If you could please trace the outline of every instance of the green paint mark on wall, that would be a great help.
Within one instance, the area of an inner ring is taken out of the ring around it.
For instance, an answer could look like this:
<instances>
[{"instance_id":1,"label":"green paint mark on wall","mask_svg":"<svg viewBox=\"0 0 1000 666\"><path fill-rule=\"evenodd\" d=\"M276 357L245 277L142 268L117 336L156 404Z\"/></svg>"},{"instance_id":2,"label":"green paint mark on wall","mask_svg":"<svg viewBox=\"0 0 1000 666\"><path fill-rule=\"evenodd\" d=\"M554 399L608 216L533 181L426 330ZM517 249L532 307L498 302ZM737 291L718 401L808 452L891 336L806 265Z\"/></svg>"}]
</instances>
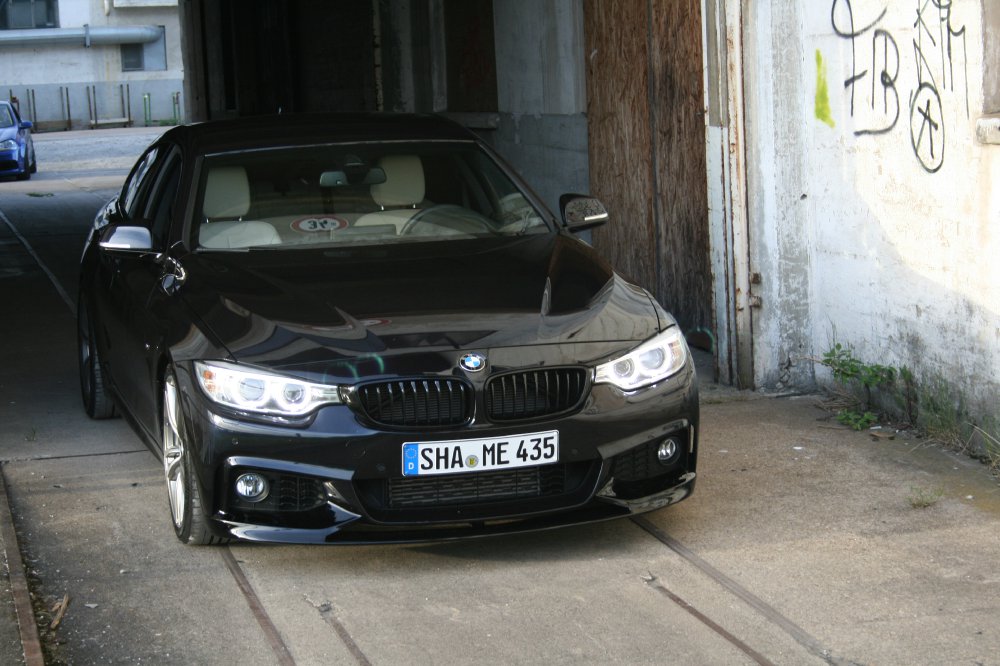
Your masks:
<instances>
[{"instance_id":1,"label":"green paint mark on wall","mask_svg":"<svg viewBox=\"0 0 1000 666\"><path fill-rule=\"evenodd\" d=\"M815 117L832 128L836 126L831 114L825 64L821 52L817 48L816 53L817 76L816 80L815 109Z\"/></svg>"}]
</instances>

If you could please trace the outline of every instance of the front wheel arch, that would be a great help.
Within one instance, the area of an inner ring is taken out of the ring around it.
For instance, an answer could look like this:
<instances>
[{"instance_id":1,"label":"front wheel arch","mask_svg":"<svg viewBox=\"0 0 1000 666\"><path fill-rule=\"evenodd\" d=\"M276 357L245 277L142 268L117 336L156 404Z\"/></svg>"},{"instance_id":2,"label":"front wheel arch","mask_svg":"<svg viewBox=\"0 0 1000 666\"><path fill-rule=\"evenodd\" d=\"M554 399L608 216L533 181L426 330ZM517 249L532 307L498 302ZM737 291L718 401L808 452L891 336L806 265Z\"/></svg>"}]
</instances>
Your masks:
<instances>
[{"instance_id":1,"label":"front wheel arch","mask_svg":"<svg viewBox=\"0 0 1000 666\"><path fill-rule=\"evenodd\" d=\"M183 397L178 382L176 370L168 363L164 369L161 397L161 457L167 490L169 511L175 534L181 542L191 545L212 545L226 543L229 539L216 536L211 527L209 518L205 511L202 487L197 477L195 454L183 406Z\"/></svg>"}]
</instances>

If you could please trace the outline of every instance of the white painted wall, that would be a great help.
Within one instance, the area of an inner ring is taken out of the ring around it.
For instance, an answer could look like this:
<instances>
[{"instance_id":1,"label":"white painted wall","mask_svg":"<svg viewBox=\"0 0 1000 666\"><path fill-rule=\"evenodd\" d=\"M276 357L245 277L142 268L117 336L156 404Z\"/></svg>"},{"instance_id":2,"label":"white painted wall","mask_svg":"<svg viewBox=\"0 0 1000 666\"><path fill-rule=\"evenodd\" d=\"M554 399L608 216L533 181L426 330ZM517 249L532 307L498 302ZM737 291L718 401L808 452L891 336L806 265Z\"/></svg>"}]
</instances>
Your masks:
<instances>
[{"instance_id":1,"label":"white painted wall","mask_svg":"<svg viewBox=\"0 0 1000 666\"><path fill-rule=\"evenodd\" d=\"M819 355L837 342L852 346L863 360L912 368L922 378L941 377L963 394L973 410L994 418L1000 414L1000 207L1000 146L977 144L975 128L984 111L983 0L955 0L943 11L932 2L886 2L882 0L828 0L806 3L766 0L747 4L745 77L751 265L762 274L762 309L754 313L755 369L758 385L770 387L802 383L814 366L806 358ZM830 109L828 117L817 106L817 91L825 80Z\"/></svg>"}]
</instances>

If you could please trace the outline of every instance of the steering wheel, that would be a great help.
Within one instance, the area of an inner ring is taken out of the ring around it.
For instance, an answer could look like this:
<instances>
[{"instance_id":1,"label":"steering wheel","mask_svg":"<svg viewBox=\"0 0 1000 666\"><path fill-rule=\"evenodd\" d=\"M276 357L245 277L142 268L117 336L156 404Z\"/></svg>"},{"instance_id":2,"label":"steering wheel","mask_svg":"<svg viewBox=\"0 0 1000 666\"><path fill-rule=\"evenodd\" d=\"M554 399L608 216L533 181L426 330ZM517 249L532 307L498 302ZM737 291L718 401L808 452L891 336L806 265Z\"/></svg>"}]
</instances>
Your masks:
<instances>
[{"instance_id":1,"label":"steering wheel","mask_svg":"<svg viewBox=\"0 0 1000 666\"><path fill-rule=\"evenodd\" d=\"M450 232L465 233L461 229L443 223L449 217L453 220L474 225L480 230L492 233L493 229L489 220L474 212L462 206L453 204L436 204L419 211L407 221L399 232L400 236L415 233L414 229L421 225L428 224L435 224ZM445 220L433 219L438 214L445 215ZM459 217L456 213L461 213Z\"/></svg>"}]
</instances>

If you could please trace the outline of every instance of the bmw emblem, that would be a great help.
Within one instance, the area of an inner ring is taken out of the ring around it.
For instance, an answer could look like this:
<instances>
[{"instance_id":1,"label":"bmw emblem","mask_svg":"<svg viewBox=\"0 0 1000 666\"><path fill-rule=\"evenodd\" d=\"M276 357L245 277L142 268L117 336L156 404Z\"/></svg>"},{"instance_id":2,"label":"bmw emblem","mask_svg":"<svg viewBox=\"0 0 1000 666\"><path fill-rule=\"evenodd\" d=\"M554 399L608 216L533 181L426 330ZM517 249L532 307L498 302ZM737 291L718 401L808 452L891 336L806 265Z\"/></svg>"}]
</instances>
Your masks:
<instances>
[{"instance_id":1,"label":"bmw emblem","mask_svg":"<svg viewBox=\"0 0 1000 666\"><path fill-rule=\"evenodd\" d=\"M487 361L484 355L477 353L469 353L462 356L460 360L460 366L465 370L469 372L478 372L485 369Z\"/></svg>"}]
</instances>

